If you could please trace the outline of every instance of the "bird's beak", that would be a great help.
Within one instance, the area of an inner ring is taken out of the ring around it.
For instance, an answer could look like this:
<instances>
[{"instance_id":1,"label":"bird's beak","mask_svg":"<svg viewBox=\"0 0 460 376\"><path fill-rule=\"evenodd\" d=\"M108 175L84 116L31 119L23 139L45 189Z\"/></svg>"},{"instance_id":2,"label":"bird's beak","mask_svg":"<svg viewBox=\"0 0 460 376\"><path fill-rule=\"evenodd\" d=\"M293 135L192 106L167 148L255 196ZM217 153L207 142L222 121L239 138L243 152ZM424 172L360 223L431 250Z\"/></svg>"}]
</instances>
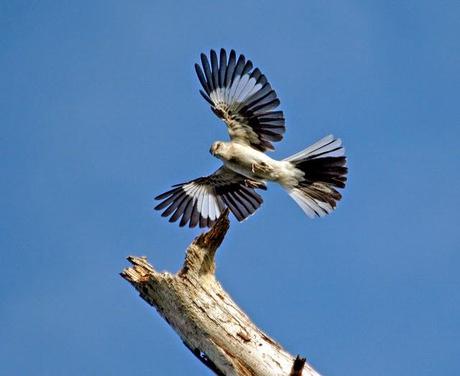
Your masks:
<instances>
[{"instance_id":1,"label":"bird's beak","mask_svg":"<svg viewBox=\"0 0 460 376\"><path fill-rule=\"evenodd\" d=\"M214 153L214 149L213 145L212 145L209 150L210 154L214 156L215 154Z\"/></svg>"}]
</instances>

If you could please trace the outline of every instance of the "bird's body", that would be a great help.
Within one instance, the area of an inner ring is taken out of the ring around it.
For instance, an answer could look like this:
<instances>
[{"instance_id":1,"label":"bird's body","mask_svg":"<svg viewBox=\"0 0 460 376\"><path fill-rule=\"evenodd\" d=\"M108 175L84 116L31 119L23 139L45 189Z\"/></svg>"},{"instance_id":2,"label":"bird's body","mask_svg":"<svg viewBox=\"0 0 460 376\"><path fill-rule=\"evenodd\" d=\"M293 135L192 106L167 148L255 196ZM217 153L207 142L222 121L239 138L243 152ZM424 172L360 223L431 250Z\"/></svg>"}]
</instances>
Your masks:
<instances>
[{"instance_id":1,"label":"bird's body","mask_svg":"<svg viewBox=\"0 0 460 376\"><path fill-rule=\"evenodd\" d=\"M341 140L329 135L298 153L282 160L273 159L264 153L274 148L272 143L282 140L285 129L285 119L282 111L274 110L280 103L276 93L258 68L253 69L253 64L242 55L237 58L235 51L231 51L228 58L225 50L221 49L219 58L213 49L210 53L210 62L205 54L201 54L201 65L195 64L196 73L204 90L200 90L201 95L211 105L211 109L226 125L231 140L214 142L210 150L211 154L222 161L223 165L211 175L175 185L172 189L155 198L162 201L154 209L163 210L162 216L170 216L169 222L180 220L179 225L210 227L227 207L240 222L253 214L262 205L263 199L254 189L266 189L266 182L274 182L280 184L309 217L323 216L332 212L342 195L335 188L345 188L347 168Z\"/></svg>"},{"instance_id":2,"label":"bird's body","mask_svg":"<svg viewBox=\"0 0 460 376\"><path fill-rule=\"evenodd\" d=\"M296 185L303 175L303 172L294 167L289 161L280 161L273 159L269 156L247 145L236 142L227 142L219 141L214 143L210 153L222 161L224 166L230 170L242 175L249 179L265 183L267 181L276 182L286 187L292 187Z\"/></svg>"}]
</instances>

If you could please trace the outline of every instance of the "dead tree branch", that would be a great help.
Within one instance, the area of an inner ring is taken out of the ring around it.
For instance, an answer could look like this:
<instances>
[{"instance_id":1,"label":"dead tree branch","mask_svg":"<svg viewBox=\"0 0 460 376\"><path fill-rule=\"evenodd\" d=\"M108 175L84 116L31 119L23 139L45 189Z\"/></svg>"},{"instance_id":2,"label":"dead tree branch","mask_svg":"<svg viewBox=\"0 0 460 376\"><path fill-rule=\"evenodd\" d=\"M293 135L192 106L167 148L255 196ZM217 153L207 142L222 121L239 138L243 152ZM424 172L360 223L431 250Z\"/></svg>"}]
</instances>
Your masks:
<instances>
[{"instance_id":1,"label":"dead tree branch","mask_svg":"<svg viewBox=\"0 0 460 376\"><path fill-rule=\"evenodd\" d=\"M198 236L190 245L187 250L184 264L181 270L175 275L165 272L159 273L148 263L145 257L127 257L132 265L121 273L122 277L133 285L144 300L156 309L159 313L179 335L186 346L210 369L217 375L234 376L320 376L303 358L291 356L276 342L258 328L223 289L215 277L215 253L222 242L229 227L228 213L225 213L208 232Z\"/></svg>"}]
</instances>

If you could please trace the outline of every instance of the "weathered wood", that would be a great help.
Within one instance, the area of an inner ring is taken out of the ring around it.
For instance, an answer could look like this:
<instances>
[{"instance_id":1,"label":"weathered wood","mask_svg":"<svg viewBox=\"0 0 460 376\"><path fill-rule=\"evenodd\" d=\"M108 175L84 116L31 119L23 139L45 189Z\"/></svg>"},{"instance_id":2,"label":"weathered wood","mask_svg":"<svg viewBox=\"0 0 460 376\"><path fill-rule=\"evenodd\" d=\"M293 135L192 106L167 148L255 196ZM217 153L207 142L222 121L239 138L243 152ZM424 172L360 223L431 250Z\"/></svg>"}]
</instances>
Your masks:
<instances>
[{"instance_id":1,"label":"weathered wood","mask_svg":"<svg viewBox=\"0 0 460 376\"><path fill-rule=\"evenodd\" d=\"M215 254L229 228L228 213L226 212L207 233L198 236L190 245L187 250L184 264L181 270L175 275L165 272L159 273L148 263L146 258L130 256L128 260L134 265L122 271L121 276L135 287L145 301L152 305L178 334L186 346L210 369L217 375L232 376L316 376L320 375L302 358L293 356L288 353L276 342L254 325L248 317L223 289L215 277Z\"/></svg>"}]
</instances>

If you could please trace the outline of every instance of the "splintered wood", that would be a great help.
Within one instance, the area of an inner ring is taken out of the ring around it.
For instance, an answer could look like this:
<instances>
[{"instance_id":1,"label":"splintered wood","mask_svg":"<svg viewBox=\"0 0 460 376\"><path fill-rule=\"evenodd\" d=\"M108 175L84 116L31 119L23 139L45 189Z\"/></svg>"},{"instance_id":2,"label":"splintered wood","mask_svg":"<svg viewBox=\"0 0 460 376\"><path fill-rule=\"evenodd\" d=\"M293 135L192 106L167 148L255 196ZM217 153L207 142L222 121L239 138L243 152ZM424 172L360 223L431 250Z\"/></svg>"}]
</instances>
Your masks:
<instances>
[{"instance_id":1,"label":"splintered wood","mask_svg":"<svg viewBox=\"0 0 460 376\"><path fill-rule=\"evenodd\" d=\"M226 211L208 232L197 237L188 247L184 264L181 270L175 275L163 272L157 272L144 257L127 257L133 265L121 272L121 276L135 287L143 299L157 310L181 338L185 345L210 369L217 375L234 376L320 376L303 358L291 356L276 342L254 325L249 318L223 289L215 277L215 253L222 242L229 227L228 215Z\"/></svg>"}]
</instances>

